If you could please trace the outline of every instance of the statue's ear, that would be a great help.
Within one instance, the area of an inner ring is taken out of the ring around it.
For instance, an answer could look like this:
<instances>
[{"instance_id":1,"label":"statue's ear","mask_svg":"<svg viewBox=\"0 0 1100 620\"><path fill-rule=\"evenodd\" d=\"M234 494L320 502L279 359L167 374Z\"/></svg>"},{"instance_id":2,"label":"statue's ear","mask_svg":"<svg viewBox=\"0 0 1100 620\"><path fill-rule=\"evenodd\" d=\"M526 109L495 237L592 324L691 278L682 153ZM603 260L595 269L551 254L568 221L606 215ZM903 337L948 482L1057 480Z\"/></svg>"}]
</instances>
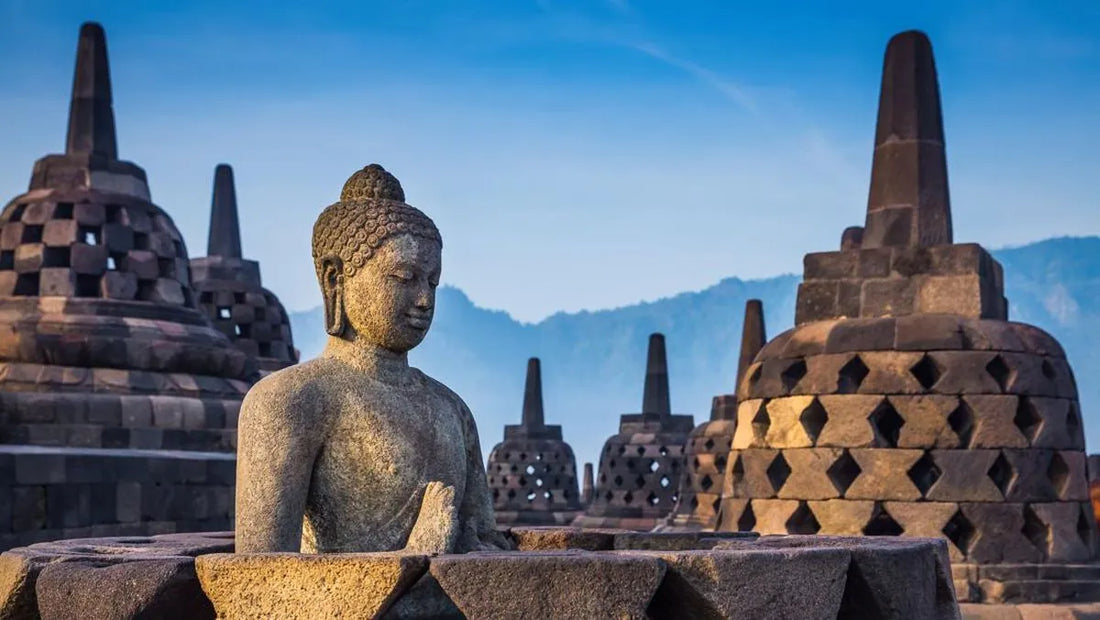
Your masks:
<instances>
[{"instance_id":1,"label":"statue's ear","mask_svg":"<svg viewBox=\"0 0 1100 620\"><path fill-rule=\"evenodd\" d=\"M321 271L322 275L321 284L324 301L324 307L325 329L328 334L334 336L342 336L346 326L346 319L344 310L343 293L344 278L341 260L337 257L327 257L322 260Z\"/></svg>"}]
</instances>

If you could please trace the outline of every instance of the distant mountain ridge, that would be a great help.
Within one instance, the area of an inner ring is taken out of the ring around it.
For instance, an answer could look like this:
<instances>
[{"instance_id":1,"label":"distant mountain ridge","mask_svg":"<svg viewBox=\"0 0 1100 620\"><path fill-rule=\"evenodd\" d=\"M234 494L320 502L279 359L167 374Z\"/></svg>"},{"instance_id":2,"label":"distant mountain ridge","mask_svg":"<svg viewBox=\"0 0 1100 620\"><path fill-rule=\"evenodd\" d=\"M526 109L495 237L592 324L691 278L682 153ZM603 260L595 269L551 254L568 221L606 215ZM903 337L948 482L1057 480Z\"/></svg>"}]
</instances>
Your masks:
<instances>
[{"instance_id":1,"label":"distant mountain ridge","mask_svg":"<svg viewBox=\"0 0 1100 620\"><path fill-rule=\"evenodd\" d=\"M609 310L556 314L536 324L521 324L502 311L479 308L457 287L439 289L435 322L426 341L411 353L412 363L458 392L475 412L485 455L502 437L504 424L519 423L526 358L541 357L547 422L560 425L580 461L595 461L605 439L616 431L619 415L640 410L647 335L655 331L666 334L673 408L678 412L695 414L696 424L708 416L712 396L733 391L744 302L751 297L763 299L769 338L793 326L795 292L801 276L785 275L745 282L733 276L703 290ZM1077 378L1089 447L1098 448L1100 441L1100 385L1090 379L1100 373L1100 336L1095 332L1100 311L1100 237L1062 237L992 252L1004 267L1006 294L1010 302L1010 320L1033 324L1051 333L1064 345ZM295 340L304 360L317 355L324 343L320 309L290 314Z\"/></svg>"}]
</instances>

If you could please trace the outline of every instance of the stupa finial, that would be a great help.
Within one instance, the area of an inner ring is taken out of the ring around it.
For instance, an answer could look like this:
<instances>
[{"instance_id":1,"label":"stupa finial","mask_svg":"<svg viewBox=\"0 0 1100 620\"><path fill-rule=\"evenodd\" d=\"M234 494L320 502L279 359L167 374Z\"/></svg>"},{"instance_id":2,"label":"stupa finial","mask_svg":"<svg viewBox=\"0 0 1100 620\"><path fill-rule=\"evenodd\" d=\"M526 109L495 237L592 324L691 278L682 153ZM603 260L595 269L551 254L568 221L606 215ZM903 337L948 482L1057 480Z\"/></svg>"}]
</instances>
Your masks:
<instances>
[{"instance_id":1,"label":"stupa finial","mask_svg":"<svg viewBox=\"0 0 1100 620\"><path fill-rule=\"evenodd\" d=\"M241 238L233 171L229 164L218 164L215 170L212 200L210 227L208 237L208 256L220 256L228 258L242 258Z\"/></svg>"},{"instance_id":2,"label":"stupa finial","mask_svg":"<svg viewBox=\"0 0 1100 620\"><path fill-rule=\"evenodd\" d=\"M941 106L936 70L930 41L923 32L907 31L896 35L889 42L884 61L875 140L875 146L866 220L862 241L862 248L891 247L915 247L953 243Z\"/></svg>"},{"instance_id":3,"label":"stupa finial","mask_svg":"<svg viewBox=\"0 0 1100 620\"><path fill-rule=\"evenodd\" d=\"M746 301L740 351L737 371L736 386L740 385L748 368L766 342L766 333L761 299L751 299Z\"/></svg>"},{"instance_id":4,"label":"stupa finial","mask_svg":"<svg viewBox=\"0 0 1100 620\"><path fill-rule=\"evenodd\" d=\"M655 332L649 337L646 373L644 387L642 413L655 414L668 417L671 413L668 371L664 335Z\"/></svg>"},{"instance_id":5,"label":"stupa finial","mask_svg":"<svg viewBox=\"0 0 1100 620\"><path fill-rule=\"evenodd\" d=\"M527 366L527 371L522 416L522 425L529 428L540 428L544 426L544 412L543 405L540 362L539 358L529 358Z\"/></svg>"},{"instance_id":6,"label":"stupa finial","mask_svg":"<svg viewBox=\"0 0 1100 620\"><path fill-rule=\"evenodd\" d=\"M80 31L71 99L66 148L67 154L88 153L104 157L110 160L116 160L118 156L105 32L100 24L86 21L81 27Z\"/></svg>"}]
</instances>

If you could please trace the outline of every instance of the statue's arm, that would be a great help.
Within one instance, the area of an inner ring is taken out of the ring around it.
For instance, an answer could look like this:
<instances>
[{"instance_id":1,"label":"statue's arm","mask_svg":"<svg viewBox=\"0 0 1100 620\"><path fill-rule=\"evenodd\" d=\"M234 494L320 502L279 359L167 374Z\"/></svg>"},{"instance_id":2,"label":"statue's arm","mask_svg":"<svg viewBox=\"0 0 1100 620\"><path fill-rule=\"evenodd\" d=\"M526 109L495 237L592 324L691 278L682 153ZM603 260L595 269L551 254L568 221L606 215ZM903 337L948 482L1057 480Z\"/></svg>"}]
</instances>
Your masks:
<instances>
[{"instance_id":1,"label":"statue's arm","mask_svg":"<svg viewBox=\"0 0 1100 620\"><path fill-rule=\"evenodd\" d=\"M465 404L461 402L461 408L466 447L467 476L462 505L459 510L459 517L462 524L462 533L459 543L459 552L477 550L500 549L511 549L511 544L497 530L477 428L471 412Z\"/></svg>"},{"instance_id":2,"label":"statue's arm","mask_svg":"<svg viewBox=\"0 0 1100 620\"><path fill-rule=\"evenodd\" d=\"M325 430L309 423L319 403L308 395L309 390L290 389L278 381L279 377L276 373L252 387L243 401L239 420L236 485L236 552L300 552L304 511L312 469Z\"/></svg>"}]
</instances>

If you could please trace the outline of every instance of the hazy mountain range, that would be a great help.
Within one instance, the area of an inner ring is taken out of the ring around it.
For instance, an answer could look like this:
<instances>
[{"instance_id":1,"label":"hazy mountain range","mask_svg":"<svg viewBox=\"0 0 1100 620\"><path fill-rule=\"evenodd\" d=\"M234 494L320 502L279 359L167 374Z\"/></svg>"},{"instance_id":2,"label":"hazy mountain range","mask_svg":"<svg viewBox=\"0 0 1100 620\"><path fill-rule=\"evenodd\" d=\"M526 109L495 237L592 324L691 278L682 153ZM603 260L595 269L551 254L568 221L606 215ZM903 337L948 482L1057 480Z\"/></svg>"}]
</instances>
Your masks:
<instances>
[{"instance_id":1,"label":"hazy mountain range","mask_svg":"<svg viewBox=\"0 0 1100 620\"><path fill-rule=\"evenodd\" d=\"M502 437L502 426L519 422L526 358L541 357L547 422L561 425L580 462L594 460L607 437L617 431L618 415L640 410L647 335L656 331L666 334L674 411L694 414L697 424L708 416L712 396L732 392L744 303L750 297L763 299L769 338L792 326L798 275L783 275L765 279L744 281L732 276L702 291L683 293L656 301L607 310L554 315L536 324L517 323L506 312L478 308L458 288L442 287L438 293L436 319L426 341L411 353L412 363L451 387L465 399L476 415L485 455ZM1099 337L1095 334L1100 306L1100 237L1058 238L992 252L1003 265L1011 319L1040 326L1062 341L1076 374L1090 447L1100 446L1100 414L1091 413L1100 405L1100 387L1091 379L1100 373ZM291 314L295 342L305 360L318 354L324 343L320 309Z\"/></svg>"}]
</instances>

